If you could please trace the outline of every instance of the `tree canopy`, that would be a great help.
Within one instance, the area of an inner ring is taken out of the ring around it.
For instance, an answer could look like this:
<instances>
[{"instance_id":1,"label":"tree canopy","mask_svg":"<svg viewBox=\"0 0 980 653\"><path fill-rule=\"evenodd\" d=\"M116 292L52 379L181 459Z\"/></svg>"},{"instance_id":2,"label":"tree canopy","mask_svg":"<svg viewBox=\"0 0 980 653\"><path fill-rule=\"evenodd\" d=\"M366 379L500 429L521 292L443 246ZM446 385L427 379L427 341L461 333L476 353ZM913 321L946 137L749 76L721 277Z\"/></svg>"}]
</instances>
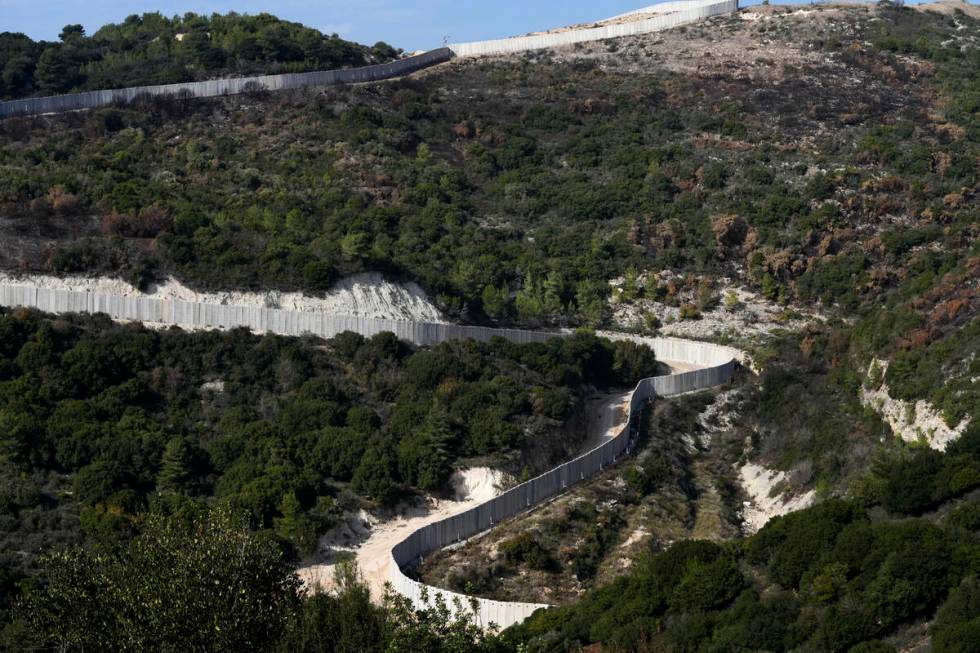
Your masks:
<instances>
[{"instance_id":1,"label":"tree canopy","mask_svg":"<svg viewBox=\"0 0 980 653\"><path fill-rule=\"evenodd\" d=\"M35 95L50 95L78 91L173 83L236 75L335 69L391 60L399 53L383 41L369 47L343 40L335 34L325 35L317 30L264 13L252 16L233 13L207 16L190 13L168 18L157 12L129 15L122 23L104 25L89 36L81 24L66 25L60 33L58 42L36 42L20 33L0 32L0 100Z\"/></svg>"}]
</instances>

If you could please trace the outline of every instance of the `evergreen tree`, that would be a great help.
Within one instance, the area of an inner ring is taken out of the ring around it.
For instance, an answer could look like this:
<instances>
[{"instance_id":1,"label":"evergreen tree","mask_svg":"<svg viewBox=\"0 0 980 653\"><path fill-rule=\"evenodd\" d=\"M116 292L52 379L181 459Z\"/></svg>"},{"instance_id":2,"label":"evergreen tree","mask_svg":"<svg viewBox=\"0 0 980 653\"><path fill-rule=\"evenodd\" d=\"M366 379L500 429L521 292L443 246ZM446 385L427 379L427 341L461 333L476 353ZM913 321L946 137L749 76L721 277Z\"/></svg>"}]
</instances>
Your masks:
<instances>
[{"instance_id":1,"label":"evergreen tree","mask_svg":"<svg viewBox=\"0 0 980 653\"><path fill-rule=\"evenodd\" d=\"M437 402L433 409L429 414L419 438L421 445L417 473L417 484L420 489L427 490L434 490L441 486L448 478L451 472L451 463L452 457L451 448L454 438L448 413L445 407L441 402Z\"/></svg>"},{"instance_id":2,"label":"evergreen tree","mask_svg":"<svg viewBox=\"0 0 980 653\"><path fill-rule=\"evenodd\" d=\"M190 488L193 477L194 454L189 442L185 438L177 436L167 442L162 459L161 468L157 478L157 488L162 491L185 492Z\"/></svg>"},{"instance_id":3,"label":"evergreen tree","mask_svg":"<svg viewBox=\"0 0 980 653\"><path fill-rule=\"evenodd\" d=\"M299 555L307 555L315 549L317 539L315 526L311 520L304 515L301 504L293 491L285 493L278 507L281 517L274 519L275 530L278 536L283 540L290 543Z\"/></svg>"}]
</instances>

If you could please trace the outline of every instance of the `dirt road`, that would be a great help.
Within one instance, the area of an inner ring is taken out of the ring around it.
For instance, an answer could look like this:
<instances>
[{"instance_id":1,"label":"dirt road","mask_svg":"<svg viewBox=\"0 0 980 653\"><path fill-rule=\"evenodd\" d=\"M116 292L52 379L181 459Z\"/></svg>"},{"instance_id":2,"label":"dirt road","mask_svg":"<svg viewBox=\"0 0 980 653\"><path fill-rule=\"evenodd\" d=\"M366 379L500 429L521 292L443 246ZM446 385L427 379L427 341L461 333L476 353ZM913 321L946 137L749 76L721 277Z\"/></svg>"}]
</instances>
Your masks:
<instances>
[{"instance_id":1,"label":"dirt road","mask_svg":"<svg viewBox=\"0 0 980 653\"><path fill-rule=\"evenodd\" d=\"M346 552L352 553L375 601L380 601L387 580L391 548L416 529L467 510L500 494L503 478L501 473L487 468L473 468L457 474L453 481L457 491L457 500L442 500L430 499L426 507L413 510L393 520L373 524L362 543L351 546L339 542L335 534L328 533L321 541L321 548L326 550L319 558ZM581 450L583 454L618 434L626 419L632 391L598 395L588 400L590 416L589 435ZM331 590L334 585L335 562L316 562L315 560L297 570L300 577L308 586ZM686 371L697 367L671 361L662 361L670 367L670 374Z\"/></svg>"},{"instance_id":2,"label":"dirt road","mask_svg":"<svg viewBox=\"0 0 980 653\"><path fill-rule=\"evenodd\" d=\"M500 493L503 476L500 472L486 468L473 468L457 473L453 480L458 500L442 500L430 499L427 506L413 510L390 521L377 523L371 528L366 540L351 551L375 601L380 601L388 575L391 548L414 531L426 525L467 510L488 500ZM333 588L335 563L314 563L296 570L300 577L308 586L329 590ZM335 554L351 550L346 546L331 547L331 534L327 533L321 541L324 548L334 548Z\"/></svg>"}]
</instances>

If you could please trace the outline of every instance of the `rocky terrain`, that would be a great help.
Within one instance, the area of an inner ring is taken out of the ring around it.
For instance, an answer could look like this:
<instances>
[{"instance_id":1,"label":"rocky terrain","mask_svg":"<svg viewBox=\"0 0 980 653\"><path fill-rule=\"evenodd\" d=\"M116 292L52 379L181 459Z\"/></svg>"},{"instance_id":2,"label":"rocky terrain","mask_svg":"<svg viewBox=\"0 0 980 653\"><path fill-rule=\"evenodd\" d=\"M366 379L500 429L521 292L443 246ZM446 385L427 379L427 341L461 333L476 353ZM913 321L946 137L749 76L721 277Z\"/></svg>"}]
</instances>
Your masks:
<instances>
[{"instance_id":1,"label":"rocky terrain","mask_svg":"<svg viewBox=\"0 0 980 653\"><path fill-rule=\"evenodd\" d=\"M419 286L411 282L400 284L388 281L379 273L361 273L342 279L320 296L310 295L299 292L281 292L272 290L263 292L233 291L209 292L194 291L172 277L149 285L144 292L121 280L112 278L76 276L58 277L49 275L0 273L0 283L10 285L28 285L41 288L81 291L121 296L143 296L154 299L170 299L211 304L252 306L297 311L315 311L330 314L373 318L441 323L445 321L443 314L429 299Z\"/></svg>"},{"instance_id":2,"label":"rocky terrain","mask_svg":"<svg viewBox=\"0 0 980 653\"><path fill-rule=\"evenodd\" d=\"M886 383L882 380L887 370L887 361L874 360L869 367L868 377L861 391L861 400L863 404L878 413L889 425L893 433L907 442L927 445L932 448L944 451L949 444L958 440L972 421L972 416L967 415L952 427L948 425L944 416L926 400L922 399L913 402L891 397Z\"/></svg>"}]
</instances>

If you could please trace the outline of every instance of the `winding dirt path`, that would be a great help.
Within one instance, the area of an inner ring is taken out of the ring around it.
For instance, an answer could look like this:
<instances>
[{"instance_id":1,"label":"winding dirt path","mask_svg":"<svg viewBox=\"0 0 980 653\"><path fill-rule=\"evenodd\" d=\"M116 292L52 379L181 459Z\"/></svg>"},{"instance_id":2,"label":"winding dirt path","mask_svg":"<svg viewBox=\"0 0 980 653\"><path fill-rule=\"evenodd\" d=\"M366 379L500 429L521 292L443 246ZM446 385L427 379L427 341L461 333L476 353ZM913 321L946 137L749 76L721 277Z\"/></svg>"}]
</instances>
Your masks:
<instances>
[{"instance_id":1,"label":"winding dirt path","mask_svg":"<svg viewBox=\"0 0 980 653\"><path fill-rule=\"evenodd\" d=\"M391 520L369 525L366 539L359 544L333 544L339 539L328 533L322 540L323 552L297 570L299 577L309 587L329 591L335 587L334 574L337 564L335 560L328 562L316 562L316 557L329 559L352 554L362 576L370 589L373 601L379 602L383 596L385 583L389 580L390 550L417 529L466 511L498 495L501 491L502 475L487 468L473 468L460 473L454 480L457 491L457 500L427 499L427 506L412 509ZM583 454L594 449L618 434L628 418L629 404L633 394L631 390L594 396L586 401L590 417L587 437L579 453ZM669 368L671 374L697 369L697 366L673 361L663 361Z\"/></svg>"},{"instance_id":2,"label":"winding dirt path","mask_svg":"<svg viewBox=\"0 0 980 653\"><path fill-rule=\"evenodd\" d=\"M378 523L370 528L369 534L364 542L353 547L341 546L323 548L334 548L325 555L351 552L375 602L380 602L384 592L384 586L389 577L390 553L392 547L419 528L470 509L498 495L503 478L502 473L486 468L472 468L455 474L453 481L457 491L458 500L444 500L428 498L425 506L413 508L391 520ZM300 567L297 572L302 581L309 587L330 591L335 585L334 576L336 562L316 562ZM324 539L330 540L330 533Z\"/></svg>"}]
</instances>

